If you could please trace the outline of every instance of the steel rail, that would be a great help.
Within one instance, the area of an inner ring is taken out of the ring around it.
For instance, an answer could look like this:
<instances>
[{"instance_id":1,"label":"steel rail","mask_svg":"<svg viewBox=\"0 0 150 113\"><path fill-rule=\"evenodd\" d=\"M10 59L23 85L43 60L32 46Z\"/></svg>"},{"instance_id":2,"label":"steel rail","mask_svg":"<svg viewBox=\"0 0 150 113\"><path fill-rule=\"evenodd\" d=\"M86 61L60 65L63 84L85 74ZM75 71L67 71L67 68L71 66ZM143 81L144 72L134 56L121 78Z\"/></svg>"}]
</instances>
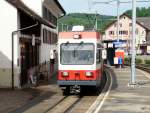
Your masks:
<instances>
[{"instance_id":1,"label":"steel rail","mask_svg":"<svg viewBox=\"0 0 150 113\"><path fill-rule=\"evenodd\" d=\"M101 93L97 98L95 101L89 108L86 112L87 113L96 113L100 112L100 110L105 100L104 99L104 98L107 94L109 89L113 88L112 87L112 82L113 80L111 76L113 75L112 71L109 67L108 68L105 64L104 69L106 76L106 78L105 85Z\"/></svg>"},{"instance_id":2,"label":"steel rail","mask_svg":"<svg viewBox=\"0 0 150 113\"><path fill-rule=\"evenodd\" d=\"M83 97L84 96L80 97L79 96L78 100L74 101L76 102L74 103L67 109L66 109L64 113L69 113L74 107L76 105L80 102Z\"/></svg>"},{"instance_id":3,"label":"steel rail","mask_svg":"<svg viewBox=\"0 0 150 113\"><path fill-rule=\"evenodd\" d=\"M148 65L136 65L136 68L143 70L149 73L150 73L150 68L148 67L146 66Z\"/></svg>"},{"instance_id":4,"label":"steel rail","mask_svg":"<svg viewBox=\"0 0 150 113\"><path fill-rule=\"evenodd\" d=\"M48 113L52 110L54 109L61 103L67 99L68 99L69 96L66 96L63 98L55 104L49 108L45 111L42 113ZM60 111L60 113L62 112L63 113L69 113L69 111L71 111L75 105L77 105L83 97L83 96L79 97L78 98L74 103L69 106L69 108L65 109L65 111L64 112Z\"/></svg>"},{"instance_id":5,"label":"steel rail","mask_svg":"<svg viewBox=\"0 0 150 113\"><path fill-rule=\"evenodd\" d=\"M69 97L67 96L64 97L55 104L49 108L45 111L42 113L47 113L54 108L60 103L62 102L67 98Z\"/></svg>"}]
</instances>

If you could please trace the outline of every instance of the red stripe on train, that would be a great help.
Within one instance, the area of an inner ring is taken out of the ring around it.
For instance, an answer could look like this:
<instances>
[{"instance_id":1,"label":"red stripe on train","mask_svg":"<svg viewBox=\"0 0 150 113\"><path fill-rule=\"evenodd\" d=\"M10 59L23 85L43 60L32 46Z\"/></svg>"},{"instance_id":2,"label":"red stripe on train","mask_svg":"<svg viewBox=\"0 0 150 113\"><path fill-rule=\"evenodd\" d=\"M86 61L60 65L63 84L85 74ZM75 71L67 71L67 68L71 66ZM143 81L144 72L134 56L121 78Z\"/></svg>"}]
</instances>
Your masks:
<instances>
[{"instance_id":1,"label":"red stripe on train","mask_svg":"<svg viewBox=\"0 0 150 113\"><path fill-rule=\"evenodd\" d=\"M101 70L99 69L97 70L59 70L58 73L58 80L100 80L102 73L101 75ZM93 75L89 76L89 74L87 77L86 73L89 73L87 74L91 73Z\"/></svg>"}]
</instances>

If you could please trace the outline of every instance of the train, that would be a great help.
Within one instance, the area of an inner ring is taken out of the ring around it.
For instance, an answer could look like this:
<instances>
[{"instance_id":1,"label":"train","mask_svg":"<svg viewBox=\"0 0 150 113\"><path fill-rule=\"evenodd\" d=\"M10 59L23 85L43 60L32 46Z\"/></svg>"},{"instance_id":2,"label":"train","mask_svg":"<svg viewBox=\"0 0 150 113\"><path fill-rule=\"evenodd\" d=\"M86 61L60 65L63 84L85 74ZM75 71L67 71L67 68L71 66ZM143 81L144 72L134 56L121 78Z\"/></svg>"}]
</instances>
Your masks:
<instances>
[{"instance_id":1,"label":"train","mask_svg":"<svg viewBox=\"0 0 150 113\"><path fill-rule=\"evenodd\" d=\"M58 71L57 82L59 86L63 91L64 94L67 94L77 92L77 93L81 91L81 88L90 87L97 88L99 87L103 77L103 62L105 58L106 60L106 52L103 46L101 39L102 37L100 32L94 31L86 31L82 30L84 31L72 31L60 32L58 36Z\"/></svg>"}]
</instances>

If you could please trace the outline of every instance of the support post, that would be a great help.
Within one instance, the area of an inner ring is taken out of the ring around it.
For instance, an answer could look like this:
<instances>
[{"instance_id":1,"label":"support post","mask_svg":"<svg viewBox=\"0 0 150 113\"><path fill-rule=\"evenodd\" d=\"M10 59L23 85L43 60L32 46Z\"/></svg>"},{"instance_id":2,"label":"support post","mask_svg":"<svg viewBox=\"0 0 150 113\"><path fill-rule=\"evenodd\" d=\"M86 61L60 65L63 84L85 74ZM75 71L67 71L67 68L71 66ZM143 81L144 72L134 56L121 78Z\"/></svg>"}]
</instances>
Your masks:
<instances>
[{"instance_id":1,"label":"support post","mask_svg":"<svg viewBox=\"0 0 150 113\"><path fill-rule=\"evenodd\" d=\"M16 32L12 32L12 90L14 90L14 33Z\"/></svg>"},{"instance_id":2,"label":"support post","mask_svg":"<svg viewBox=\"0 0 150 113\"><path fill-rule=\"evenodd\" d=\"M131 68L131 82L130 80L131 84L133 84L134 86L135 82L135 54L136 56L135 47L135 43L136 33L135 35L136 27L136 0L132 0L132 6L133 10L132 15L132 55Z\"/></svg>"},{"instance_id":3,"label":"support post","mask_svg":"<svg viewBox=\"0 0 150 113\"><path fill-rule=\"evenodd\" d=\"M119 8L120 2L121 1L117 0L117 40L119 43Z\"/></svg>"}]
</instances>

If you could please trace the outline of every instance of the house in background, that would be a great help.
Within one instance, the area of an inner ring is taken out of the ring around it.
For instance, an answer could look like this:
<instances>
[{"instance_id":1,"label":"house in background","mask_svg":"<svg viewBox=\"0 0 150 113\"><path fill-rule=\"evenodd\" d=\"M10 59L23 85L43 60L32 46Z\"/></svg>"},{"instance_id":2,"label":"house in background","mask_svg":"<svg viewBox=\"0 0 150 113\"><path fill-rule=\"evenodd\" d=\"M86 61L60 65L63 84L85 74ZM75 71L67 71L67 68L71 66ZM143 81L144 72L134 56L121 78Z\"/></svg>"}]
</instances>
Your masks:
<instances>
[{"instance_id":1,"label":"house in background","mask_svg":"<svg viewBox=\"0 0 150 113\"><path fill-rule=\"evenodd\" d=\"M39 65L43 63L48 63L50 59L50 50L56 50L57 36L58 31L57 30L57 19L61 16L65 14L65 12L57 0L36 0L36 2L34 5L35 0L1 0L0 3L0 15L1 19L0 24L0 32L1 36L0 47L0 54L2 58L0 62L0 87L8 88L13 86L13 81L14 83L14 87L19 88L26 84L28 79L28 75L27 74L30 67L34 67ZM14 77L14 81L13 78L11 61L12 63L12 32L18 30L20 30L18 31L13 33L14 43Z\"/></svg>"},{"instance_id":2,"label":"house in background","mask_svg":"<svg viewBox=\"0 0 150 113\"><path fill-rule=\"evenodd\" d=\"M119 24L119 40L120 44L118 46L117 39L117 20L113 22L107 26L104 32L103 39L102 39L104 43L104 44L106 47L107 48L108 60L111 65L113 65L113 60L115 53L115 51L118 47L124 50L126 55L131 54L132 32L132 18L131 18L127 15L126 14L122 14L120 17ZM140 22L137 21L136 24L136 47L137 53L142 51L143 52L144 52L141 47L141 45L145 44L146 43L147 35L148 28L140 23Z\"/></svg>"},{"instance_id":3,"label":"house in background","mask_svg":"<svg viewBox=\"0 0 150 113\"><path fill-rule=\"evenodd\" d=\"M140 46L143 51L143 53L148 54L150 54L150 17L139 17L141 18L137 18L137 20L139 23L147 28L146 35L146 42L145 43L140 45Z\"/></svg>"}]
</instances>

